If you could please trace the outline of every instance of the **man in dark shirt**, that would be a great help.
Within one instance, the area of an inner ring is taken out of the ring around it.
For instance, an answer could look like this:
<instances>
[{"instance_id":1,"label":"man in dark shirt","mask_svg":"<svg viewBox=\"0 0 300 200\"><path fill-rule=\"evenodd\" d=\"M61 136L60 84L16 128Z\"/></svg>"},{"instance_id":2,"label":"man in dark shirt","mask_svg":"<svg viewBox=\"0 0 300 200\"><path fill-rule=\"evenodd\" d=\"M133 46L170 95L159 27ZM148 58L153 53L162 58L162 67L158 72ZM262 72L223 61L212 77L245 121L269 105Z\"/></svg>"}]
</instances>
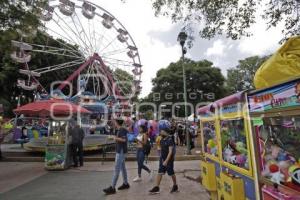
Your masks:
<instances>
[{"instance_id":1,"label":"man in dark shirt","mask_svg":"<svg viewBox=\"0 0 300 200\"><path fill-rule=\"evenodd\" d=\"M123 127L124 121L123 119L118 119L114 121L117 131L116 136L115 135L114 139L116 143L116 150L115 163L115 167L114 174L112 180L112 185L109 187L103 190L104 193L108 195L110 194L114 194L116 193L116 189L115 189L118 179L120 172L121 171L122 171L123 179L123 183L118 189L118 190L122 190L127 189L130 187L128 183L127 175L127 171L125 166L125 162L127 150L127 135L128 131L127 129Z\"/></svg>"},{"instance_id":2,"label":"man in dark shirt","mask_svg":"<svg viewBox=\"0 0 300 200\"><path fill-rule=\"evenodd\" d=\"M71 132L72 140L71 144L72 154L74 165L74 167L78 167L78 158L79 156L79 160L80 166L83 166L83 140L85 135L84 131L79 125L75 125L75 127L70 130Z\"/></svg>"},{"instance_id":3,"label":"man in dark shirt","mask_svg":"<svg viewBox=\"0 0 300 200\"><path fill-rule=\"evenodd\" d=\"M176 176L174 170L174 162L176 150L176 145L175 147L174 139L172 134L170 134L171 130L170 129L160 130L160 136L161 134L162 138L160 142L161 148L161 153L159 163L159 168L156 182L156 186L152 188L149 192L152 194L158 194L160 191L159 185L160 185L162 179L162 175L163 175L167 172L168 175L171 176L173 182L173 186L170 192L172 193L174 192L178 192L178 187L176 181Z\"/></svg>"}]
</instances>

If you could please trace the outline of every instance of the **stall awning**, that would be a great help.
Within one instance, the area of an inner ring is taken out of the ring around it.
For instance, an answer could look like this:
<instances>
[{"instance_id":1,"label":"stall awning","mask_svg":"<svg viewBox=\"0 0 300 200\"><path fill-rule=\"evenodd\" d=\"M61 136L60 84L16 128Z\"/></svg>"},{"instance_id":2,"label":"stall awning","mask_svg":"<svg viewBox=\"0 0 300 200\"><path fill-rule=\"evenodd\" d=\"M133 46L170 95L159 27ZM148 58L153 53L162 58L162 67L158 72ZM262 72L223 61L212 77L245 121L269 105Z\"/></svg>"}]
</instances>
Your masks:
<instances>
[{"instance_id":1,"label":"stall awning","mask_svg":"<svg viewBox=\"0 0 300 200\"><path fill-rule=\"evenodd\" d=\"M221 99L216 101L214 104L214 105L218 107L222 107L228 105L235 104L239 102L244 102L245 100L245 95L244 97L245 91L241 91L241 92L236 93Z\"/></svg>"},{"instance_id":2,"label":"stall awning","mask_svg":"<svg viewBox=\"0 0 300 200\"><path fill-rule=\"evenodd\" d=\"M239 92L226 97L218 100L212 103L202 107L198 109L198 114L206 114L210 112L214 112L214 109L217 108L223 107L227 105L236 104L239 102L244 102L245 100L245 95L244 97L245 91L241 91L243 92Z\"/></svg>"},{"instance_id":3,"label":"stall awning","mask_svg":"<svg viewBox=\"0 0 300 200\"><path fill-rule=\"evenodd\" d=\"M68 116L72 114L80 113L85 114L90 114L91 112L84 108L80 106L73 104L73 103L62 100L54 99L56 100L44 100L33 102L17 108L13 111L17 114L23 114L27 116L32 116L47 117L52 115L53 116Z\"/></svg>"}]
</instances>

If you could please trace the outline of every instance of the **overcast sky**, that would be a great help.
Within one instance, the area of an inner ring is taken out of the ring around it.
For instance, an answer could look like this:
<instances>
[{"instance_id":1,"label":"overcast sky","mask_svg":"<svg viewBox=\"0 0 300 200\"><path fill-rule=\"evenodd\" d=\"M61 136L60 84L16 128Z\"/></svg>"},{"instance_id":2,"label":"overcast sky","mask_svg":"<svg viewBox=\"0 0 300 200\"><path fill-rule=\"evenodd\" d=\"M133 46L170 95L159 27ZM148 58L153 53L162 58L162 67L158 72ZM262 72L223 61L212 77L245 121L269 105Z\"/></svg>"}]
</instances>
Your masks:
<instances>
[{"instance_id":1,"label":"overcast sky","mask_svg":"<svg viewBox=\"0 0 300 200\"><path fill-rule=\"evenodd\" d=\"M150 0L126 0L126 3L122 3L121 0L91 0L110 12L124 25L133 38L138 48L143 66L142 85L143 88L141 97L145 96L150 92L152 87L151 80L156 76L156 72L161 68L167 67L169 63L178 61L181 52L180 47L177 42L177 36L181 28L182 24L173 24L168 18L162 17L155 17ZM243 39L238 41L233 41L224 37L220 37L209 40L200 39L198 36L192 48L188 50L187 56L194 60L208 59L213 62L215 66L221 68L225 76L228 68L236 66L239 60L255 55L266 55L274 52L279 46L278 41L282 38L280 28L267 31L263 20L251 28L254 35L252 37Z\"/></svg>"}]
</instances>

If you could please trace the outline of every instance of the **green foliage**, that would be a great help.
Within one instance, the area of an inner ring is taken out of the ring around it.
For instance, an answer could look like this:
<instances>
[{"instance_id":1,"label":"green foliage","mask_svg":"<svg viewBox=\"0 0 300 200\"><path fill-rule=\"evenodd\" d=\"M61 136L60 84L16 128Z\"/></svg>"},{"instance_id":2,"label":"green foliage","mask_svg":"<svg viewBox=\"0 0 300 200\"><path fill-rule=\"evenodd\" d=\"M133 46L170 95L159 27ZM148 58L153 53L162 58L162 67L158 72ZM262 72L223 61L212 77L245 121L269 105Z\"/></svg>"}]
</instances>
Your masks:
<instances>
[{"instance_id":1,"label":"green foliage","mask_svg":"<svg viewBox=\"0 0 300 200\"><path fill-rule=\"evenodd\" d=\"M267 1L257 0L191 0L153 0L153 6L156 15L161 15L170 17L175 22L184 21L188 29L195 23L201 25L200 35L201 37L210 39L219 34L224 34L228 37L234 39L238 39L243 36L249 36L252 34L248 29L259 19L264 19L268 28L275 26L284 21L285 27L282 31L285 39L293 35L298 34L300 30L299 21L300 14L299 11L300 1L296 0L290 0L286 1L278 0L271 0ZM264 10L263 15L258 18L257 12L262 9Z\"/></svg>"},{"instance_id":2,"label":"green foliage","mask_svg":"<svg viewBox=\"0 0 300 200\"><path fill-rule=\"evenodd\" d=\"M0 75L0 104L4 104L4 112L5 116L13 116L12 110L17 107L17 97L22 97L20 103L23 104L33 100L33 95L32 91L26 91L19 89L16 85L18 78L26 78L19 74L19 69L25 66L19 63L14 63L10 56L13 49L11 46L11 40L17 40L37 44L42 44L62 48L62 44L67 45L64 41L59 41L50 37L43 32L37 30L41 25L37 16L40 11L36 6L36 4L31 4L27 1L15 0L17 1L1 0L0 3ZM30 69L35 69L71 61L72 60L63 56L55 55L49 55L45 56L45 54L36 52L31 52L32 58L29 64ZM51 82L58 80L65 80L73 71L74 69L69 68L56 72L50 72L38 79L42 85L47 86L45 90L49 91ZM41 3L45 2L41 0L39 1L32 1L36 3ZM76 49L78 47L72 47ZM26 35L26 37L22 36ZM34 33L36 34L29 34Z\"/></svg>"},{"instance_id":3,"label":"green foliage","mask_svg":"<svg viewBox=\"0 0 300 200\"><path fill-rule=\"evenodd\" d=\"M254 89L253 79L256 71L260 67L263 62L269 58L269 56L262 57L256 56L252 56L254 57L249 57L243 60L239 60L239 64L234 68L230 68L227 72L227 84L228 90L232 93L249 89Z\"/></svg>"},{"instance_id":4,"label":"green foliage","mask_svg":"<svg viewBox=\"0 0 300 200\"><path fill-rule=\"evenodd\" d=\"M197 62L186 58L183 64L182 60L175 63L171 63L168 67L158 70L156 77L152 80L153 86L152 91L147 98L143 99L142 102L153 102L158 105L163 102L180 103L184 102L183 93L183 73L182 66L184 63L186 73L187 101L195 106L201 102L210 102L223 97L227 94L223 84L225 80L219 68L214 67L212 62L206 60L198 61ZM183 114L184 112L183 106L181 106L180 113ZM142 111L144 111L151 108L145 106Z\"/></svg>"},{"instance_id":5,"label":"green foliage","mask_svg":"<svg viewBox=\"0 0 300 200\"><path fill-rule=\"evenodd\" d=\"M113 71L113 75L114 75L117 86L120 88L121 95L123 96L132 97L131 101L135 101L137 100L137 96L138 94L134 91L134 87L133 83L134 77L126 71L119 68L118 68Z\"/></svg>"}]
</instances>

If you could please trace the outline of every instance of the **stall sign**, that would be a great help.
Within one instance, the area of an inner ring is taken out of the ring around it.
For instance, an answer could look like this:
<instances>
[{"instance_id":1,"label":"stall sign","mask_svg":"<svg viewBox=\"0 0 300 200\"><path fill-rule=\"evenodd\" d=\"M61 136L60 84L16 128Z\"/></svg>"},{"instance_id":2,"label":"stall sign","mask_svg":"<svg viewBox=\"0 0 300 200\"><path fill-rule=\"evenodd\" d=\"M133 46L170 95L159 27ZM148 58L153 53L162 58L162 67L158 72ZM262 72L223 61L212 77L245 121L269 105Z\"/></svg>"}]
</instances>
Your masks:
<instances>
[{"instance_id":1,"label":"stall sign","mask_svg":"<svg viewBox=\"0 0 300 200\"><path fill-rule=\"evenodd\" d=\"M300 104L300 80L296 80L298 81L295 81L283 84L266 90L252 94L248 96L249 108L250 112L260 112L267 111L273 109L290 107L295 106L299 106Z\"/></svg>"},{"instance_id":2,"label":"stall sign","mask_svg":"<svg viewBox=\"0 0 300 200\"><path fill-rule=\"evenodd\" d=\"M221 114L236 113L241 112L242 110L242 103L238 103L236 104L232 104L224 106L219 109L219 111Z\"/></svg>"}]
</instances>

